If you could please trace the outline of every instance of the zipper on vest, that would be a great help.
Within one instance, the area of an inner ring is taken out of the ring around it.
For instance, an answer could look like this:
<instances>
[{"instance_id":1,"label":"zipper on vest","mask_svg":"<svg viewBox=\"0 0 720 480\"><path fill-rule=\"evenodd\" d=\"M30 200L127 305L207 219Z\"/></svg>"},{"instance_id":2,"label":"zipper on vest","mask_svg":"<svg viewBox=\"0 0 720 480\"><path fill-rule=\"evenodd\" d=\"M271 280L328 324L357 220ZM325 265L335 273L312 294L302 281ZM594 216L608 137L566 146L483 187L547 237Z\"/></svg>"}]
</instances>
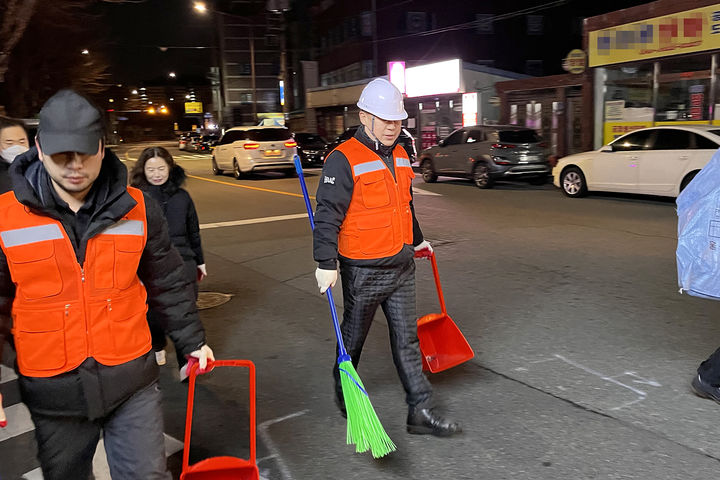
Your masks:
<instances>
[{"instance_id":1,"label":"zipper on vest","mask_svg":"<svg viewBox=\"0 0 720 480\"><path fill-rule=\"evenodd\" d=\"M85 280L85 277L84 266L81 266L81 280L84 284Z\"/></svg>"},{"instance_id":2,"label":"zipper on vest","mask_svg":"<svg viewBox=\"0 0 720 480\"><path fill-rule=\"evenodd\" d=\"M107 304L106 304L108 312L112 311L111 299L109 297L107 300Z\"/></svg>"},{"instance_id":3,"label":"zipper on vest","mask_svg":"<svg viewBox=\"0 0 720 480\"><path fill-rule=\"evenodd\" d=\"M66 304L65 307L65 317L68 317L69 316L69 312L70 304Z\"/></svg>"}]
</instances>

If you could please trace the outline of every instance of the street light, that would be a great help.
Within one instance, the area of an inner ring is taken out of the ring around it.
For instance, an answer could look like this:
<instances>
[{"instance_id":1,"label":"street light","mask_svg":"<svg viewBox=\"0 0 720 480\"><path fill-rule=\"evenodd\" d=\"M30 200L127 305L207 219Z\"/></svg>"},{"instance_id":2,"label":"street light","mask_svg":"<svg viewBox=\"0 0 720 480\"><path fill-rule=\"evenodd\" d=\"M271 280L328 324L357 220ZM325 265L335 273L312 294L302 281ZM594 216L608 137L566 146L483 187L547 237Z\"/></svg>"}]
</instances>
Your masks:
<instances>
[{"instance_id":1,"label":"street light","mask_svg":"<svg viewBox=\"0 0 720 480\"><path fill-rule=\"evenodd\" d=\"M171 72L167 75L171 78L176 78L176 76L175 72Z\"/></svg>"},{"instance_id":2,"label":"street light","mask_svg":"<svg viewBox=\"0 0 720 480\"><path fill-rule=\"evenodd\" d=\"M198 11L198 12L205 13L207 12L207 7L205 3L203 2L195 2L194 5L194 9Z\"/></svg>"},{"instance_id":3,"label":"street light","mask_svg":"<svg viewBox=\"0 0 720 480\"><path fill-rule=\"evenodd\" d=\"M85 55L89 55L89 53L90 53L88 49L83 49L81 52L81 54Z\"/></svg>"}]
</instances>

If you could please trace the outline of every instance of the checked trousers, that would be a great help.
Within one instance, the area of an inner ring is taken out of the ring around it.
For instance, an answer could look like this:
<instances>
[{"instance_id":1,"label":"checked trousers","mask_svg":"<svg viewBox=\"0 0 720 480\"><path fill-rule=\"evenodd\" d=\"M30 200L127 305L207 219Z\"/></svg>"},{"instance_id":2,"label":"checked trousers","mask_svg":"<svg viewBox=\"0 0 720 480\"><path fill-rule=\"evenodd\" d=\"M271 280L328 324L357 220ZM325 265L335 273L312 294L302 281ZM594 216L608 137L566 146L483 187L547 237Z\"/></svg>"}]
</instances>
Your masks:
<instances>
[{"instance_id":1,"label":"checked trousers","mask_svg":"<svg viewBox=\"0 0 720 480\"><path fill-rule=\"evenodd\" d=\"M417 324L415 298L415 263L412 259L408 264L389 267L366 267L341 264L340 269L344 299L344 309L341 330L345 346L354 366L358 366L364 344L377 308L381 307L387 320L392 355L397 371L406 393L406 402L410 407L425 408L432 408L432 387L422 371L422 362L417 331ZM339 399L343 398L338 366L336 361L334 371L336 395Z\"/></svg>"}]
</instances>

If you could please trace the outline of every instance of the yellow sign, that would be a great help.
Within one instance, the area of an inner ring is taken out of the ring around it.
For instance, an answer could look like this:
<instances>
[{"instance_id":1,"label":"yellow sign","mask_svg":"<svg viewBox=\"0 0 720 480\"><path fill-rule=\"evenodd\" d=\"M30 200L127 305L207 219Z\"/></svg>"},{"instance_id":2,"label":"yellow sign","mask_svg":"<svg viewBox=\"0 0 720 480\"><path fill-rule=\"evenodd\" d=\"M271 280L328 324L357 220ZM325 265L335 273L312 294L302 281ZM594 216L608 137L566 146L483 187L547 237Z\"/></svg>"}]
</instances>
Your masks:
<instances>
[{"instance_id":1,"label":"yellow sign","mask_svg":"<svg viewBox=\"0 0 720 480\"><path fill-rule=\"evenodd\" d=\"M589 32L589 67L657 58L665 56L720 49L720 4L689 10L670 15L653 18L606 29Z\"/></svg>"},{"instance_id":2,"label":"yellow sign","mask_svg":"<svg viewBox=\"0 0 720 480\"><path fill-rule=\"evenodd\" d=\"M567 55L563 62L563 69L573 74L578 74L584 72L586 65L586 55L584 51L579 49L573 49Z\"/></svg>"},{"instance_id":3,"label":"yellow sign","mask_svg":"<svg viewBox=\"0 0 720 480\"><path fill-rule=\"evenodd\" d=\"M203 109L202 102L185 102L185 114L201 114L203 113Z\"/></svg>"},{"instance_id":4,"label":"yellow sign","mask_svg":"<svg viewBox=\"0 0 720 480\"><path fill-rule=\"evenodd\" d=\"M653 126L653 121L646 121L644 122L608 122L604 123L604 132L603 143L607 144L616 138L632 131Z\"/></svg>"}]
</instances>

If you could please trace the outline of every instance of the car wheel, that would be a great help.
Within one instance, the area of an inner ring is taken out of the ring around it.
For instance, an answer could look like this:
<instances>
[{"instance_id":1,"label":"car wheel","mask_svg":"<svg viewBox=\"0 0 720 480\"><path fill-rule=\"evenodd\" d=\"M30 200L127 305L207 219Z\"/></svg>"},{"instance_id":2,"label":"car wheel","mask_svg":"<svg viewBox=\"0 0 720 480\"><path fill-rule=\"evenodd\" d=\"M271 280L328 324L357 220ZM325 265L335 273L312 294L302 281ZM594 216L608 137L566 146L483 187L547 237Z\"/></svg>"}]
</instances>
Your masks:
<instances>
[{"instance_id":1,"label":"car wheel","mask_svg":"<svg viewBox=\"0 0 720 480\"><path fill-rule=\"evenodd\" d=\"M236 160L234 158L233 160L233 174L234 178L240 180L243 176L243 174Z\"/></svg>"},{"instance_id":2,"label":"car wheel","mask_svg":"<svg viewBox=\"0 0 720 480\"><path fill-rule=\"evenodd\" d=\"M216 162L214 155L212 158L212 171L214 175L221 175L223 174L223 170L219 169Z\"/></svg>"},{"instance_id":3,"label":"car wheel","mask_svg":"<svg viewBox=\"0 0 720 480\"><path fill-rule=\"evenodd\" d=\"M476 186L481 189L487 189L492 188L493 182L490 176L490 171L488 166L484 164L478 164L473 171L472 179L475 185Z\"/></svg>"},{"instance_id":4,"label":"car wheel","mask_svg":"<svg viewBox=\"0 0 720 480\"><path fill-rule=\"evenodd\" d=\"M422 160L420 168L421 168L422 176L424 182L429 183L433 183L437 181L438 176L434 173L431 161L427 159Z\"/></svg>"},{"instance_id":5,"label":"car wheel","mask_svg":"<svg viewBox=\"0 0 720 480\"><path fill-rule=\"evenodd\" d=\"M691 172L685 176L680 185L679 193L680 192L682 192L687 186L695 177L699 172L700 171L693 171L695 172Z\"/></svg>"},{"instance_id":6,"label":"car wheel","mask_svg":"<svg viewBox=\"0 0 720 480\"><path fill-rule=\"evenodd\" d=\"M580 169L576 167L568 167L561 173L560 184L564 194L570 197L576 198L585 196L587 193L587 187L584 175Z\"/></svg>"}]
</instances>

